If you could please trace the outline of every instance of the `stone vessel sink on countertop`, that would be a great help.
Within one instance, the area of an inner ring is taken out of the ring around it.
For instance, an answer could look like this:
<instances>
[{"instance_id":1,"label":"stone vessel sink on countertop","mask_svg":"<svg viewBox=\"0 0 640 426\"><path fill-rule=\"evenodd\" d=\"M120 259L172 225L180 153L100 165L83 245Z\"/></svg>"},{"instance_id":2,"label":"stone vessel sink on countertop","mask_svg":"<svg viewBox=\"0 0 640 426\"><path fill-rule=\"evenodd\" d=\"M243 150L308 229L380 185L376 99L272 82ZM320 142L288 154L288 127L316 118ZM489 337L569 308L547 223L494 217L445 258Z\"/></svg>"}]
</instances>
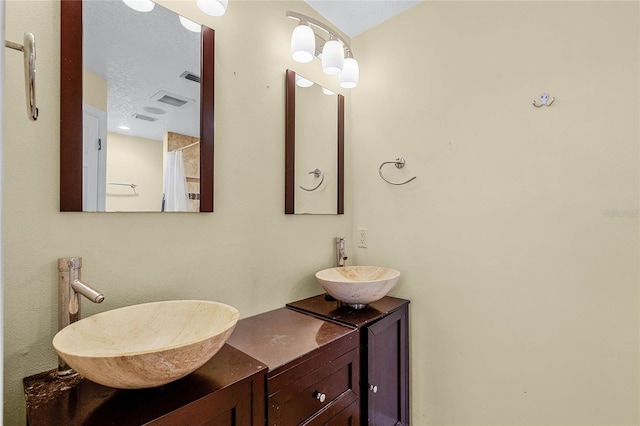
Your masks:
<instances>
[{"instance_id":1,"label":"stone vessel sink on countertop","mask_svg":"<svg viewBox=\"0 0 640 426\"><path fill-rule=\"evenodd\" d=\"M398 281L400 276L400 272L394 269L384 267L370 266L348 266L346 267L335 267L319 271L315 274L316 278L325 291L334 298L340 301L348 304L355 308L363 308L366 304L374 302L383 298L395 285Z\"/></svg>"},{"instance_id":2,"label":"stone vessel sink on countertop","mask_svg":"<svg viewBox=\"0 0 640 426\"><path fill-rule=\"evenodd\" d=\"M110 387L124 389L134 389L156 387L184 377L204 364L221 348L233 331L239 317L239 312L231 306L217 302L193 300L177 300L133 305L96 314L69 325L57 333L53 340L53 345L59 355L76 371L89 380Z\"/></svg>"}]
</instances>

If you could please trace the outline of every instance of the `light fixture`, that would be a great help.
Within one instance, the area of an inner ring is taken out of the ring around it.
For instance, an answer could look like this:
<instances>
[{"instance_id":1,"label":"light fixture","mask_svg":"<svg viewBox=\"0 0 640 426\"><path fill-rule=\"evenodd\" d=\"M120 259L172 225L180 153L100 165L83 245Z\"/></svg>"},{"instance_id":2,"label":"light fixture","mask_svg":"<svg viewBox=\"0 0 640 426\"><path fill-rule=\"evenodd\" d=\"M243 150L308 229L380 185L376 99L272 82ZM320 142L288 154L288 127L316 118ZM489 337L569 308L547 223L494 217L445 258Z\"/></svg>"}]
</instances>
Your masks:
<instances>
[{"instance_id":1,"label":"light fixture","mask_svg":"<svg viewBox=\"0 0 640 426\"><path fill-rule=\"evenodd\" d=\"M314 56L320 58L324 73L331 75L339 75L340 86L344 88L353 88L357 86L359 79L359 66L348 43L338 35L337 31L325 24L308 16L296 12L286 11L286 17L300 21L294 30L291 39L291 51L292 57L296 62L305 63L311 62ZM316 28L323 31L328 35L324 38L316 33Z\"/></svg>"},{"instance_id":2,"label":"light fixture","mask_svg":"<svg viewBox=\"0 0 640 426\"><path fill-rule=\"evenodd\" d=\"M122 0L126 5L135 10L141 12L149 12L153 10L155 6L154 2L150 0Z\"/></svg>"},{"instance_id":3,"label":"light fixture","mask_svg":"<svg viewBox=\"0 0 640 426\"><path fill-rule=\"evenodd\" d=\"M201 25L194 22L184 17L179 15L179 20L183 27L190 31L197 33L201 33Z\"/></svg>"},{"instance_id":4,"label":"light fixture","mask_svg":"<svg viewBox=\"0 0 640 426\"><path fill-rule=\"evenodd\" d=\"M324 73L331 75L337 75L341 73L344 63L344 49L342 43L335 39L335 35L330 33L330 39L325 44L322 51L322 66Z\"/></svg>"},{"instance_id":5,"label":"light fixture","mask_svg":"<svg viewBox=\"0 0 640 426\"><path fill-rule=\"evenodd\" d=\"M123 125L121 125L117 127L120 129L123 130L130 130L130 127Z\"/></svg>"},{"instance_id":6,"label":"light fixture","mask_svg":"<svg viewBox=\"0 0 640 426\"><path fill-rule=\"evenodd\" d=\"M357 86L359 79L359 66L357 61L353 57L350 50L348 51L347 56L344 61L343 69L339 77L339 82L341 87L349 89L354 88Z\"/></svg>"},{"instance_id":7,"label":"light fixture","mask_svg":"<svg viewBox=\"0 0 640 426\"><path fill-rule=\"evenodd\" d=\"M209 15L214 16L221 16L225 14L228 4L228 0L197 0L197 4L201 11Z\"/></svg>"},{"instance_id":8,"label":"light fixture","mask_svg":"<svg viewBox=\"0 0 640 426\"><path fill-rule=\"evenodd\" d=\"M306 22L302 21L294 30L291 37L291 53L293 58L296 62L305 63L311 62L315 54L315 34L309 25Z\"/></svg>"},{"instance_id":9,"label":"light fixture","mask_svg":"<svg viewBox=\"0 0 640 426\"><path fill-rule=\"evenodd\" d=\"M296 74L296 84L298 87L307 88L313 86L314 83L312 81L305 78Z\"/></svg>"},{"instance_id":10,"label":"light fixture","mask_svg":"<svg viewBox=\"0 0 640 426\"><path fill-rule=\"evenodd\" d=\"M322 90L323 94L330 96L332 95L336 95L336 93L324 87L322 87Z\"/></svg>"}]
</instances>

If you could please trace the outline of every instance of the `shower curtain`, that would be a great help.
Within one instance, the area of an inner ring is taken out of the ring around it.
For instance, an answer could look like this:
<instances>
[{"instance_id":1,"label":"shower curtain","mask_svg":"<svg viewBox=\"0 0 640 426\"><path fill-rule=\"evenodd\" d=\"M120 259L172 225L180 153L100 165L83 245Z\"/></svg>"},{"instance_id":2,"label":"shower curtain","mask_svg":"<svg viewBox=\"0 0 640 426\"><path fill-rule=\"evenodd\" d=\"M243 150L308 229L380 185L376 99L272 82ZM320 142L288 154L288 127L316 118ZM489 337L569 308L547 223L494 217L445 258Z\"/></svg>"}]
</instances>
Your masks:
<instances>
[{"instance_id":1,"label":"shower curtain","mask_svg":"<svg viewBox=\"0 0 640 426\"><path fill-rule=\"evenodd\" d=\"M184 168L182 151L167 152L167 160L165 173L163 197L162 211L172 212L187 211L188 197L187 186Z\"/></svg>"}]
</instances>

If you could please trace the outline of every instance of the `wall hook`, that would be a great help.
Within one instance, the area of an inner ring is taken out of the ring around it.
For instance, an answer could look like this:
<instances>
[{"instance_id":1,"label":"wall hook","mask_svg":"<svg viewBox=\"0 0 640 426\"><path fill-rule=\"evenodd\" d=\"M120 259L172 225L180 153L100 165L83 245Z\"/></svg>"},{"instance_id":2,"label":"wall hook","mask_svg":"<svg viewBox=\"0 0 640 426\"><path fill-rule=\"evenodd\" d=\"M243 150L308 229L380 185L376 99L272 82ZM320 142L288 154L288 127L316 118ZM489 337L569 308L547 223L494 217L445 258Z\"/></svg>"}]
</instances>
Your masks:
<instances>
[{"instance_id":1,"label":"wall hook","mask_svg":"<svg viewBox=\"0 0 640 426\"><path fill-rule=\"evenodd\" d=\"M302 186L299 187L304 190L309 192L314 191L319 188L322 184L324 180L324 176L323 172L319 169L315 169L315 170L309 172L308 174L312 174L317 178L321 177L321 179L319 183L313 188L309 189Z\"/></svg>"},{"instance_id":2,"label":"wall hook","mask_svg":"<svg viewBox=\"0 0 640 426\"><path fill-rule=\"evenodd\" d=\"M540 96L540 104L537 104L535 99L532 101L532 105L537 108L539 108L543 106L551 106L555 100L555 97L551 97L551 99L549 93L542 93Z\"/></svg>"},{"instance_id":3,"label":"wall hook","mask_svg":"<svg viewBox=\"0 0 640 426\"><path fill-rule=\"evenodd\" d=\"M385 178L385 177L382 173L382 167L387 164L394 164L396 168L400 169L404 167L405 163L405 162L404 158L396 158L396 160L394 161L390 161L384 162L380 165L379 170L379 174L382 179L389 184L398 186L400 185L404 185L416 179L417 177L415 176L403 182L398 183L392 182Z\"/></svg>"},{"instance_id":4,"label":"wall hook","mask_svg":"<svg viewBox=\"0 0 640 426\"><path fill-rule=\"evenodd\" d=\"M38 117L38 109L36 105L35 78L35 69L36 51L35 38L32 33L24 33L24 44L22 45L9 41L5 41L5 47L24 52L24 67L26 100L29 118L33 121L36 121Z\"/></svg>"}]
</instances>

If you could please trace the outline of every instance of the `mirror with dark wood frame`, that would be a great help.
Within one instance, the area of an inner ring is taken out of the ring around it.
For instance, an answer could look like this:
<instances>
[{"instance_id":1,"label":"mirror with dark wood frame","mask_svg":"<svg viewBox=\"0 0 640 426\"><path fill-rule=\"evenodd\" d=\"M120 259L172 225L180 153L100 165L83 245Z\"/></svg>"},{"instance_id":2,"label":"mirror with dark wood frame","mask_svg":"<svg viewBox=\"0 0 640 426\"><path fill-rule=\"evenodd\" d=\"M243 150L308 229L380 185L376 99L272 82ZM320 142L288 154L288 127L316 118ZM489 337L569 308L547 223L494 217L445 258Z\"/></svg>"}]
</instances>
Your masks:
<instances>
[{"instance_id":1,"label":"mirror with dark wood frame","mask_svg":"<svg viewBox=\"0 0 640 426\"><path fill-rule=\"evenodd\" d=\"M60 211L83 211L83 34L83 0L62 0L60 4L61 24L60 132ZM199 163L199 212L214 212L214 37L214 30L205 26L201 26L200 51L200 70L192 70L200 73L200 84Z\"/></svg>"},{"instance_id":2,"label":"mirror with dark wood frame","mask_svg":"<svg viewBox=\"0 0 640 426\"><path fill-rule=\"evenodd\" d=\"M344 96L330 91L295 73L291 70L286 70L285 139L285 214L344 214Z\"/></svg>"}]
</instances>

